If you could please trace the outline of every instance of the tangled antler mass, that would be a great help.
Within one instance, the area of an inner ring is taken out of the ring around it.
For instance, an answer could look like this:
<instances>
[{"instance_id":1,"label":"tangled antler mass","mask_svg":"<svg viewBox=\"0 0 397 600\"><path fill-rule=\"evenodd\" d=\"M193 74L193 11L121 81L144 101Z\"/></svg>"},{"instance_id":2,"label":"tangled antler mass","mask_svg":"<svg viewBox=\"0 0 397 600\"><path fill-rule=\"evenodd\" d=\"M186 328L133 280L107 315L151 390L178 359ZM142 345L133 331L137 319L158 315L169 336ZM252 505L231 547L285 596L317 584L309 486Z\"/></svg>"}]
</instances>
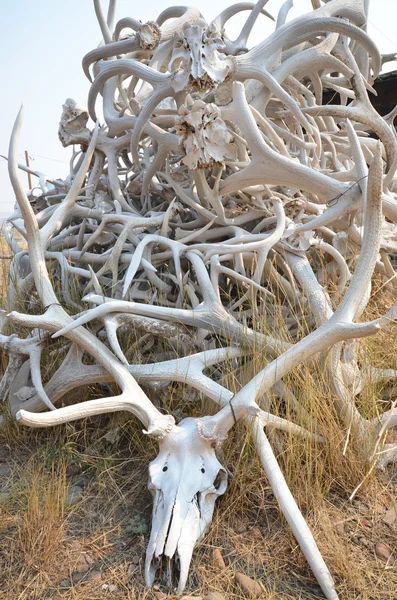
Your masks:
<instances>
[{"instance_id":1,"label":"tangled antler mass","mask_svg":"<svg viewBox=\"0 0 397 600\"><path fill-rule=\"evenodd\" d=\"M366 382L361 373L359 340L393 324L397 306L375 321L359 321L371 297L371 280L375 271L392 290L396 278L390 255L397 250L397 147L393 113L381 117L368 100L383 59L366 32L368 3L363 0L312 0L314 12L287 22L291 0L286 1L279 12L273 34L250 50L246 43L256 19L271 17L264 9L266 2L233 4L208 25L198 9L172 6L151 23L123 17L114 27L115 0L110 0L107 18L94 0L104 43L83 58L83 69L91 83L86 111L69 98L64 105L58 134L63 145L82 147L72 158L70 175L62 182L37 173L41 192L23 191L17 159L22 113L17 118L9 150L9 173L19 206L4 230L14 255L0 343L9 356L0 394L20 423L34 427L45 427L103 413L126 410L132 412L159 443L160 453L150 465L150 486L154 497L153 520L145 567L146 583L152 586L166 557L164 573L171 588L179 570L178 593L185 588L193 549L210 525L216 498L226 490L227 474L215 455L216 446L240 418L252 429L258 454L279 503L327 599L338 598L331 575L288 488L264 431L267 426L322 443L325 432L305 426L304 409L282 378L304 362L310 365L321 352L330 387L329 401L361 449L363 462L374 460L374 447L383 448L381 467L397 456L384 442L386 431L397 424L397 411L393 406L373 421L362 416L356 399ZM149 389L153 382L181 381L222 406L217 414L179 422L157 409L135 379ZM120 395L55 408L71 389L99 382L116 382ZM237 381L242 366L256 354L264 367L234 395L227 385L223 367L232 365ZM68 345L66 357L43 385L41 356L61 335ZM279 398L292 397L297 422L271 414L268 394L274 387ZM142 332L140 364L132 364L123 333L130 328ZM163 356L159 362L144 364L151 346L165 339L181 357ZM241 12L245 22L235 41L226 36L228 19ZM335 98L323 105L323 89L333 89ZM13 329L30 328L31 333L22 339ZM281 318L288 337L277 335ZM104 124L98 123L97 110L101 102ZM90 116L96 125L91 131L87 126ZM21 293L26 305L21 313Z\"/></svg>"}]
</instances>

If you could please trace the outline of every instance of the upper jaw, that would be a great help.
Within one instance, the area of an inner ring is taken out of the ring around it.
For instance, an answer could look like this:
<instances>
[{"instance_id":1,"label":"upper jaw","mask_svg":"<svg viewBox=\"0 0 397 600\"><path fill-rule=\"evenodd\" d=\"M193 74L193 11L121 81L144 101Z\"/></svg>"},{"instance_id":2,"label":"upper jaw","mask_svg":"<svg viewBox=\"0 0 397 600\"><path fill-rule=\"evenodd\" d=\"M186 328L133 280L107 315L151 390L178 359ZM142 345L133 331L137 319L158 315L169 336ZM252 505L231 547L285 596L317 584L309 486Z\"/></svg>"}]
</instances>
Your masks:
<instances>
[{"instance_id":1,"label":"upper jaw","mask_svg":"<svg viewBox=\"0 0 397 600\"><path fill-rule=\"evenodd\" d=\"M147 586L151 587L154 583L158 569L166 570L162 574L166 581L167 586L172 589L179 570L179 576L176 589L177 593L183 592L187 581L192 554L195 546L201 536L199 503L196 495L188 505L185 516L181 517L177 501L175 502L170 516L160 528L156 527L156 515L154 510L152 530L146 554L145 569L145 581Z\"/></svg>"}]
</instances>

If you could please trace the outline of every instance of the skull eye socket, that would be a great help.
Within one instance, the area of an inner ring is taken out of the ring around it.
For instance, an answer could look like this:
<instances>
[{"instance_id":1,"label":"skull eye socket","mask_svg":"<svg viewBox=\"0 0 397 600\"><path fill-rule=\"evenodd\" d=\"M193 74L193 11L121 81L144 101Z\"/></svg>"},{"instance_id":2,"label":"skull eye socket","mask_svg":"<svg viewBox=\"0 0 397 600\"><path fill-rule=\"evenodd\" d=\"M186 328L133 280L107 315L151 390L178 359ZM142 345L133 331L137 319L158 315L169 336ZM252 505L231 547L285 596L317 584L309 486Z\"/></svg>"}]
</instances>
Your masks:
<instances>
[{"instance_id":1,"label":"skull eye socket","mask_svg":"<svg viewBox=\"0 0 397 600\"><path fill-rule=\"evenodd\" d=\"M203 466L201 469L202 474L203 473L205 473L205 469Z\"/></svg>"},{"instance_id":2,"label":"skull eye socket","mask_svg":"<svg viewBox=\"0 0 397 600\"><path fill-rule=\"evenodd\" d=\"M168 466L164 466L162 470L164 472L166 472L168 470Z\"/></svg>"}]
</instances>

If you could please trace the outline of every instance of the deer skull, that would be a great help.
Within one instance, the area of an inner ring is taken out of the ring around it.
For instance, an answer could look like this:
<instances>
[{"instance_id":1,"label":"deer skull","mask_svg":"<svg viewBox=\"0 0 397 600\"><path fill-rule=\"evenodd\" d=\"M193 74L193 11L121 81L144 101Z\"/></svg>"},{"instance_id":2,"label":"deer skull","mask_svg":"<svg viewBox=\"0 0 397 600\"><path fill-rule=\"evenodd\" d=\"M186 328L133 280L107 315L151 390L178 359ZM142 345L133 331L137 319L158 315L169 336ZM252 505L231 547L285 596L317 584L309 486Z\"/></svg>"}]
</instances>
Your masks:
<instances>
[{"instance_id":1,"label":"deer skull","mask_svg":"<svg viewBox=\"0 0 397 600\"><path fill-rule=\"evenodd\" d=\"M216 498L225 492L227 485L227 474L215 455L215 442L200 436L196 419L186 418L161 441L159 455L149 464L149 488L153 495L154 502L151 533L146 555L145 578L147 585L152 586L158 570L164 567L167 584L172 587L177 574L175 568L179 571L178 594L185 588L193 550L195 546L203 537L211 522Z\"/></svg>"}]
</instances>

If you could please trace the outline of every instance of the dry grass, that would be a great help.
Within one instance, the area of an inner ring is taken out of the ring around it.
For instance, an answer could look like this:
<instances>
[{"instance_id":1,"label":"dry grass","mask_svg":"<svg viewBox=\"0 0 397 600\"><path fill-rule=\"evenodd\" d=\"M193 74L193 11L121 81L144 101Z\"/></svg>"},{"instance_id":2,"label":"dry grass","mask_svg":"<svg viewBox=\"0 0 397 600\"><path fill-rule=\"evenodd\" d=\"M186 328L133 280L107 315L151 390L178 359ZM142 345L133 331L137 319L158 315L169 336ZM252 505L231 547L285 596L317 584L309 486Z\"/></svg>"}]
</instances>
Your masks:
<instances>
[{"instance_id":1,"label":"dry grass","mask_svg":"<svg viewBox=\"0 0 397 600\"><path fill-rule=\"evenodd\" d=\"M103 417L84 423L61 427L56 431L22 431L18 437L6 430L2 433L2 464L11 465L12 471L3 485L0 519L0 597L9 600L62 598L83 600L107 598L109 586L117 586L111 598L153 598L152 593L145 590L142 574L145 548L150 524L151 502L146 486L147 460L154 456L155 447L140 434L139 424L120 415L112 418ZM228 490L218 505L212 529L195 553L190 576L188 590L196 596L217 589L228 599L241 599L245 597L234 585L234 572L241 571L262 583L265 589L264 598L275 600L298 598L313 600L323 598L301 552L279 511L268 483L256 458L252 441L243 427L234 431L224 450L224 459L232 473ZM395 548L397 544L397 527L385 525L382 518L395 499L397 477L393 472L372 478L357 500L350 504L338 484L325 490L313 480L308 491L305 457L296 456L296 471L302 473L299 480L289 467L295 447L289 445L280 460L328 565L336 579L341 599L393 600L397 586L397 570L377 559L374 550L375 542L382 541ZM84 482L84 495L79 504L64 510L66 488L77 482ZM227 565L226 570L220 572L212 560L213 548L220 548ZM113 445L103 439L104 432L119 429L120 439ZM82 555L90 558L89 570L83 574L78 572Z\"/></svg>"},{"instance_id":2,"label":"dry grass","mask_svg":"<svg viewBox=\"0 0 397 600\"><path fill-rule=\"evenodd\" d=\"M4 236L1 229L1 224L0 227L0 298L1 304L5 297L7 291L8 285L8 277L10 261L11 252L7 244Z\"/></svg>"},{"instance_id":3,"label":"dry grass","mask_svg":"<svg viewBox=\"0 0 397 600\"><path fill-rule=\"evenodd\" d=\"M151 517L151 498L146 486L148 461L156 454L155 444L140 432L141 428L136 419L121 414L100 417L50 430L31 430L19 427L11 420L0 432L0 598L6 600L47 600L154 599L154 594L144 588L143 564ZM318 423L327 438L326 445L321 445L282 434L269 432L282 469L336 581L341 600L395 600L397 587L397 565L383 563L375 554L375 543L383 541L397 554L397 525L384 523L385 512L396 503L397 470L390 466L386 474L373 472L352 503L348 497L368 472L352 442L345 447L347 433L334 412L321 361L315 367L298 369L286 380L312 419ZM199 595L218 590L229 600L246 598L234 583L234 574L239 570L262 583L266 600L319 600L323 597L300 549L280 512L256 454L253 441L244 427L239 426L232 431L220 458L231 472L228 490L218 504L211 530L194 554L186 595ZM215 409L198 395L190 395L182 384L173 385L156 392L155 403L168 407L177 418L205 413ZM397 369L397 333L389 331L365 341L362 359L382 368ZM375 417L377 407L387 408L395 395L394 384L377 384L369 382L359 400L364 414ZM262 353L259 347L253 361L242 364L239 374L228 372L224 383L236 391L252 373L262 367ZM45 379L51 376L63 355L62 341L47 354ZM391 300L381 290L367 311L367 317L375 317ZM77 483L84 488L83 498L72 507L64 508L68 489ZM290 405L272 396L269 400L273 413L288 417L293 412ZM102 387L78 390L68 400L84 400L105 393ZM140 356L135 343L140 336L132 332L124 344L132 349L131 361L147 360L150 355ZM221 549L227 567L220 571L213 559L214 548ZM114 442L104 437L110 431L115 434ZM283 321L281 315L276 331L282 332Z\"/></svg>"}]
</instances>

